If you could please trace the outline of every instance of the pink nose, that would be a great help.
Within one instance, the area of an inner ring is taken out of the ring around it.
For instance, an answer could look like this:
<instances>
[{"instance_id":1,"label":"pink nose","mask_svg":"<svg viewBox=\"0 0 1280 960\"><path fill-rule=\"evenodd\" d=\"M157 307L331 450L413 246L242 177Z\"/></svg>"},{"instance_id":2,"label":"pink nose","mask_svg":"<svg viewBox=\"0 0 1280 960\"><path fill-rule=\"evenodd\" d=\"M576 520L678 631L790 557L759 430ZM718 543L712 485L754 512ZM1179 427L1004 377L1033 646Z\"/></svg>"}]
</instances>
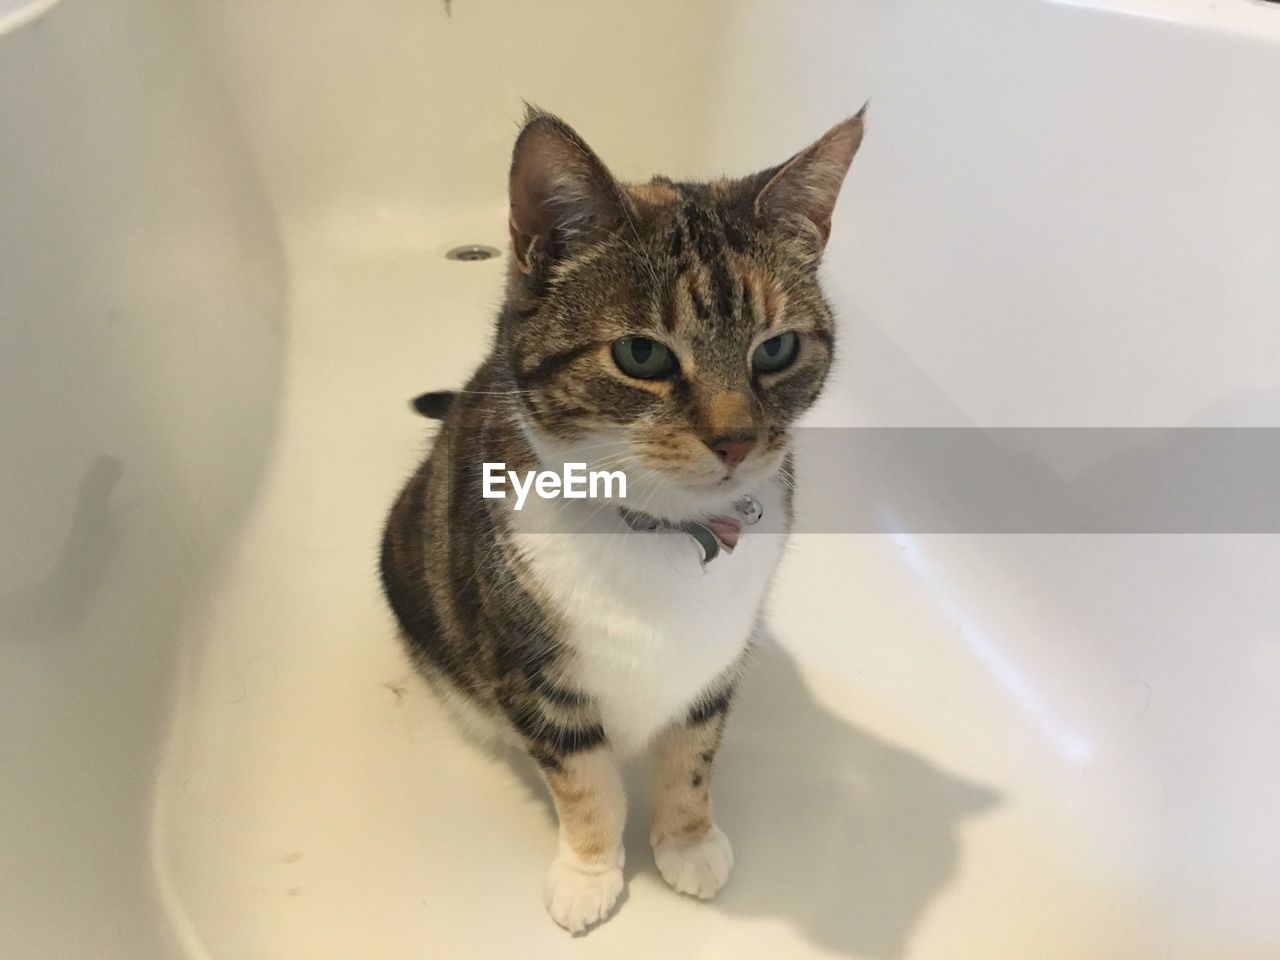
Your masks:
<instances>
[{"instance_id":1,"label":"pink nose","mask_svg":"<svg viewBox=\"0 0 1280 960\"><path fill-rule=\"evenodd\" d=\"M737 468L746 458L754 447L756 442L752 439L715 440L708 444L724 464L732 470Z\"/></svg>"}]
</instances>

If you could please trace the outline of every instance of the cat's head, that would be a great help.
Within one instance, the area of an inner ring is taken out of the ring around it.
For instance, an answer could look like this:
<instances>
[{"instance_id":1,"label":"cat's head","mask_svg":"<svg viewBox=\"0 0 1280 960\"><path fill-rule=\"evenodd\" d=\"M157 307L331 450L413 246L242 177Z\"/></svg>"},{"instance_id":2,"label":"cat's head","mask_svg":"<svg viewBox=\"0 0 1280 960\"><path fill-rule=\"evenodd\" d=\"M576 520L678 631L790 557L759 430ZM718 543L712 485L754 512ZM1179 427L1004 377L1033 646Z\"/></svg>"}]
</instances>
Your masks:
<instances>
[{"instance_id":1,"label":"cat's head","mask_svg":"<svg viewBox=\"0 0 1280 960\"><path fill-rule=\"evenodd\" d=\"M680 184L659 177L646 184L621 184L568 124L532 108L515 145L510 178L512 262L508 301L499 330L499 347L519 394L524 424L542 460L627 471L630 497L669 517L723 507L781 465L791 424L815 401L834 355L834 323L819 287L817 269L841 186L863 135L863 113L846 120L781 165L742 179Z\"/></svg>"}]
</instances>

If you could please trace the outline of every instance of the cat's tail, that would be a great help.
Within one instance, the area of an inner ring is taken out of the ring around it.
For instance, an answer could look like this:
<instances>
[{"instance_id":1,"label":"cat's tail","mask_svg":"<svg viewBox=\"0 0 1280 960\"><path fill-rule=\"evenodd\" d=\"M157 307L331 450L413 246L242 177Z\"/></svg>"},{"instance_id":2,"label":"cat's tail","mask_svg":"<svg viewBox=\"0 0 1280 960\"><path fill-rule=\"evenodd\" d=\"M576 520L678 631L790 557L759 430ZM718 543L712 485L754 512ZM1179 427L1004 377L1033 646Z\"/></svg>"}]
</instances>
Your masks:
<instances>
[{"instance_id":1,"label":"cat's tail","mask_svg":"<svg viewBox=\"0 0 1280 960\"><path fill-rule=\"evenodd\" d=\"M438 420L444 420L456 396L455 391L430 391L411 400L411 405L416 412L425 417Z\"/></svg>"}]
</instances>

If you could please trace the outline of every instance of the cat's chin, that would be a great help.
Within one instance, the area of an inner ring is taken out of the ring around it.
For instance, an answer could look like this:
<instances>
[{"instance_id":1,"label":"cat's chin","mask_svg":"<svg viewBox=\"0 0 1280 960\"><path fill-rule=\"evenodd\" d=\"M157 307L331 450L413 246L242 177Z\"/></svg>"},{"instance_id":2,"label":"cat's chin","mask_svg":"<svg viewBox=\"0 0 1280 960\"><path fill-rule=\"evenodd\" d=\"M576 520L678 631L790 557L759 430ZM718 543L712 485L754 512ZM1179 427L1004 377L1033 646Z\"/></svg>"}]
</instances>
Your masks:
<instances>
[{"instance_id":1,"label":"cat's chin","mask_svg":"<svg viewBox=\"0 0 1280 960\"><path fill-rule=\"evenodd\" d=\"M705 480L691 480L646 470L643 484L638 484L635 508L651 515L674 521L701 519L711 515L732 513L735 502L769 482L781 466L782 458L778 457L776 463L730 477Z\"/></svg>"},{"instance_id":2,"label":"cat's chin","mask_svg":"<svg viewBox=\"0 0 1280 960\"><path fill-rule=\"evenodd\" d=\"M670 490L652 496L645 508L645 512L673 521L700 519L710 515L731 512L733 502L742 496L741 489L737 484L732 486L695 488L673 486Z\"/></svg>"},{"instance_id":3,"label":"cat's chin","mask_svg":"<svg viewBox=\"0 0 1280 960\"><path fill-rule=\"evenodd\" d=\"M633 454L619 455L619 448L627 445L616 437L601 433L591 434L571 443L543 434L522 419L520 424L533 452L544 469L563 471L567 463L585 463L587 470L621 470L626 476L627 497L590 497L592 509L603 501L672 521L696 520L719 514L732 514L734 502L770 482L780 470L786 454L786 449L755 457L729 477L713 472L693 477L689 471L677 472L660 469L640 461Z\"/></svg>"}]
</instances>

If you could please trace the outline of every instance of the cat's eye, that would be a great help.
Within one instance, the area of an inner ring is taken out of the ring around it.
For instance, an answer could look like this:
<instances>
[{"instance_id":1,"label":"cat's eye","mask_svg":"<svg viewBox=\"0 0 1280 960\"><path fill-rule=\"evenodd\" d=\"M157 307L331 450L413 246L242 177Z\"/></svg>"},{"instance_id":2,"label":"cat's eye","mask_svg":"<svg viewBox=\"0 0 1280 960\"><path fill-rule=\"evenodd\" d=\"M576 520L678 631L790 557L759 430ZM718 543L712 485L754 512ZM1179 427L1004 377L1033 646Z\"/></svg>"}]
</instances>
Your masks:
<instances>
[{"instance_id":1,"label":"cat's eye","mask_svg":"<svg viewBox=\"0 0 1280 960\"><path fill-rule=\"evenodd\" d=\"M797 355L799 343L797 334L789 331L780 334L762 342L754 350L752 356L752 369L758 373L764 373L780 371L791 365Z\"/></svg>"},{"instance_id":2,"label":"cat's eye","mask_svg":"<svg viewBox=\"0 0 1280 960\"><path fill-rule=\"evenodd\" d=\"M663 344L650 338L639 336L628 336L615 341L612 348L612 354L617 367L629 376L641 379L657 379L673 373L677 365L674 356L669 348Z\"/></svg>"}]
</instances>

